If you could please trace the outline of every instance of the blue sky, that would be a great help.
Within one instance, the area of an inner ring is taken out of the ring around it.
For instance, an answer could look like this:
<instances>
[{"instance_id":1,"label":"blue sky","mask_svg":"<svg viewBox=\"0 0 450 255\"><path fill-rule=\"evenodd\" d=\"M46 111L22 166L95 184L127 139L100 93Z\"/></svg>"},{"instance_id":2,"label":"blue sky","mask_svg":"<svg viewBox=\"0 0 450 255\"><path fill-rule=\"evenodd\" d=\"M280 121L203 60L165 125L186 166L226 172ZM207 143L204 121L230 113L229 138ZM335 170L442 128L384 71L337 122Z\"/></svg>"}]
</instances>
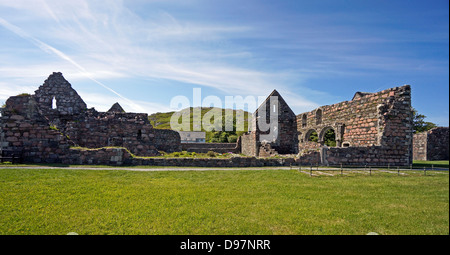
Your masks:
<instances>
[{"instance_id":1,"label":"blue sky","mask_svg":"<svg viewBox=\"0 0 450 255\"><path fill-rule=\"evenodd\" d=\"M104 112L115 102L119 102L126 111L148 113L170 111L170 99L181 94L192 98L193 88L201 88L203 97L213 95L223 98L227 96L267 96L274 89L278 90L296 114L311 110L319 106L332 104L351 99L356 91L374 92L406 84L412 85L412 105L421 113L426 115L428 120L443 126L449 126L449 0L417 1L393 0L389 1L337 0L322 1L214 0L150 0L120 1L0 0L0 102L4 102L10 96L24 92L33 93L53 71L60 71L84 99L88 106Z\"/></svg>"}]
</instances>

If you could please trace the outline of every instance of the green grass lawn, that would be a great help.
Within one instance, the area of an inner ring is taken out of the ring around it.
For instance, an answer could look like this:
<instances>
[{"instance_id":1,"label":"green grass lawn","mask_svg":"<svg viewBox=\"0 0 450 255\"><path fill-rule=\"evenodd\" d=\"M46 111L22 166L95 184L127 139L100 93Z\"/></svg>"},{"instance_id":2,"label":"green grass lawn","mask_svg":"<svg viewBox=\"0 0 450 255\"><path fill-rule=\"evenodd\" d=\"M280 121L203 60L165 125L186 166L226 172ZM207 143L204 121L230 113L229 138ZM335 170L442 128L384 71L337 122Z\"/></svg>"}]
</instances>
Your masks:
<instances>
[{"instance_id":1,"label":"green grass lawn","mask_svg":"<svg viewBox=\"0 0 450 255\"><path fill-rule=\"evenodd\" d=\"M433 166L439 168L449 168L449 161L420 161L416 160L413 162L413 166L416 167L431 167Z\"/></svg>"},{"instance_id":2,"label":"green grass lawn","mask_svg":"<svg viewBox=\"0 0 450 255\"><path fill-rule=\"evenodd\" d=\"M51 169L41 170L19 169L0 169L0 234L65 234L72 232L89 235L94 234L248 234L365 234L372 232L388 235L407 234L449 234L449 172L424 175L398 176L394 174L357 175L326 177L312 177L294 170L212 171L186 171L144 172L128 171Z\"/></svg>"}]
</instances>

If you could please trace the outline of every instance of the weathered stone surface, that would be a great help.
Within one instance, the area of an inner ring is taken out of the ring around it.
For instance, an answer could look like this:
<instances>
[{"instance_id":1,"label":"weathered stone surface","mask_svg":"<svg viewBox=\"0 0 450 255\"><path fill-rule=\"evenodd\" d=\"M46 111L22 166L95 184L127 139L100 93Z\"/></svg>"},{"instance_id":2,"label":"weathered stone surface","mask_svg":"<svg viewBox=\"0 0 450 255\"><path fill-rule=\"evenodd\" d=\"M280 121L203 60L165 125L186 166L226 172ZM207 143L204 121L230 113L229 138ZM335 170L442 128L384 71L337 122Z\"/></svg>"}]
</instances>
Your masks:
<instances>
[{"instance_id":1,"label":"weathered stone surface","mask_svg":"<svg viewBox=\"0 0 450 255\"><path fill-rule=\"evenodd\" d=\"M78 146L90 148L98 148L108 146L119 146L127 148L134 154L140 156L151 156L160 155L159 150L170 152L181 150L179 134L171 130L155 130L149 122L147 114L139 113L125 113L119 104L115 104L109 112L98 112L94 109L87 109L86 105L78 94L64 78L61 73L53 73L33 95L25 95L10 97L7 101L0 118L0 142L2 150L21 151L25 162L60 162L68 151L70 146ZM115 154L114 161L121 162L121 158Z\"/></svg>"},{"instance_id":2,"label":"weathered stone surface","mask_svg":"<svg viewBox=\"0 0 450 255\"><path fill-rule=\"evenodd\" d=\"M121 107L119 103L116 102L108 111L108 112L112 112L123 113L125 112L123 108Z\"/></svg>"},{"instance_id":3,"label":"weathered stone surface","mask_svg":"<svg viewBox=\"0 0 450 255\"><path fill-rule=\"evenodd\" d=\"M270 149L259 141L261 133L255 127L258 120L254 117L253 130L239 138L242 153L255 156L268 156L273 155L274 151L281 154L290 154L296 150L282 150L277 141L292 148L292 142L298 142L297 151L302 153L321 150L324 146L325 135L328 130L334 130L337 147L327 149L320 157L320 163L324 165L331 164L362 164L382 165L387 164L408 165L412 163L412 131L411 90L409 85L393 88L374 93L367 93L357 92L351 101L346 101L339 103L320 107L312 111L296 115L296 125L292 128L291 121L292 113L285 102L280 100L279 128L281 136L279 140L270 143ZM318 136L318 142L313 142L310 137L315 131ZM293 138L294 134L298 138Z\"/></svg>"},{"instance_id":4,"label":"weathered stone surface","mask_svg":"<svg viewBox=\"0 0 450 255\"><path fill-rule=\"evenodd\" d=\"M253 157L236 157L224 159L212 158L208 159L198 158L141 158L133 156L158 156L160 151L173 152L182 150L179 134L175 131L154 129L150 123L147 114L139 113L125 113L120 105L116 104L107 112L98 112L94 109L87 109L86 104L60 73L53 73L33 95L22 95L9 98L0 118L0 144L2 150L21 151L25 162L50 163L128 165L197 166L211 167L284 166L292 164L313 165L361 164L376 165L408 165L412 163L412 126L411 91L408 85L389 89L375 93L356 93L353 100L320 107L310 112L295 115L276 89L256 111L248 133L241 136L235 145L217 145L214 149L210 143L190 148L199 152L207 150L220 150L248 155ZM441 152L448 157L448 129L445 137L444 131L436 130L421 136L427 137L421 146L425 148L423 155L437 155ZM338 146L329 148L323 145L326 130L334 130ZM265 121L275 123L277 132L275 136L271 136L259 126ZM317 132L319 142L310 141L309 137L313 130ZM73 150L71 146L91 147L91 150ZM275 155L292 155L291 158L269 158ZM427 146L431 144L445 143L447 147ZM271 98L276 98L278 103L273 105ZM114 148L94 149L109 146ZM275 112L276 119L270 119Z\"/></svg>"},{"instance_id":5,"label":"weathered stone surface","mask_svg":"<svg viewBox=\"0 0 450 255\"><path fill-rule=\"evenodd\" d=\"M296 116L282 97L275 89L253 114L252 122L249 128L251 128L248 134L243 135L240 141L241 145L242 153L253 156L271 156L279 154L298 154L298 134L296 128ZM270 128L262 129L265 123L275 123L275 128L270 132Z\"/></svg>"},{"instance_id":6,"label":"weathered stone surface","mask_svg":"<svg viewBox=\"0 0 450 255\"><path fill-rule=\"evenodd\" d=\"M449 160L449 127L439 127L428 131L414 134L413 139L413 160Z\"/></svg>"}]
</instances>

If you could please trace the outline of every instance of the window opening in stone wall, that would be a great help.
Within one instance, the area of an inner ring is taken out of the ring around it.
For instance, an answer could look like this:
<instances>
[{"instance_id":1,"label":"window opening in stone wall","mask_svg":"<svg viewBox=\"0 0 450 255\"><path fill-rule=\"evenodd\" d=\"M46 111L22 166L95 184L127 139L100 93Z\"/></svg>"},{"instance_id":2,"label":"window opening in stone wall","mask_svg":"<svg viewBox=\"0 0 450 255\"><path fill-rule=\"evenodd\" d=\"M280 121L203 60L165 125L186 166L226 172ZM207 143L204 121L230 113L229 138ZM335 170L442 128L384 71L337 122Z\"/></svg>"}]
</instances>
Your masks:
<instances>
[{"instance_id":1,"label":"window opening in stone wall","mask_svg":"<svg viewBox=\"0 0 450 255\"><path fill-rule=\"evenodd\" d=\"M306 141L317 142L318 142L318 133L314 130L312 130L308 132L306 136Z\"/></svg>"},{"instance_id":2,"label":"window opening in stone wall","mask_svg":"<svg viewBox=\"0 0 450 255\"><path fill-rule=\"evenodd\" d=\"M52 109L57 109L57 103L56 105L57 101L56 103L56 99L57 98L53 97L52 102Z\"/></svg>"},{"instance_id":3,"label":"window opening in stone wall","mask_svg":"<svg viewBox=\"0 0 450 255\"><path fill-rule=\"evenodd\" d=\"M342 147L350 147L350 143L346 142L345 141L342 145Z\"/></svg>"},{"instance_id":4,"label":"window opening in stone wall","mask_svg":"<svg viewBox=\"0 0 450 255\"><path fill-rule=\"evenodd\" d=\"M336 145L336 138L335 131L333 129L329 129L325 132L324 137L324 144L330 147L335 147Z\"/></svg>"},{"instance_id":5,"label":"window opening in stone wall","mask_svg":"<svg viewBox=\"0 0 450 255\"><path fill-rule=\"evenodd\" d=\"M322 124L322 110L320 109L319 108L316 112L316 125Z\"/></svg>"},{"instance_id":6,"label":"window opening in stone wall","mask_svg":"<svg viewBox=\"0 0 450 255\"><path fill-rule=\"evenodd\" d=\"M274 114L276 111L276 107L277 106L273 105L273 110Z\"/></svg>"},{"instance_id":7,"label":"window opening in stone wall","mask_svg":"<svg viewBox=\"0 0 450 255\"><path fill-rule=\"evenodd\" d=\"M307 126L307 116L305 113L302 117L302 126L303 128Z\"/></svg>"},{"instance_id":8,"label":"window opening in stone wall","mask_svg":"<svg viewBox=\"0 0 450 255\"><path fill-rule=\"evenodd\" d=\"M142 136L142 131L140 130L138 130L137 137L138 140L141 140Z\"/></svg>"}]
</instances>

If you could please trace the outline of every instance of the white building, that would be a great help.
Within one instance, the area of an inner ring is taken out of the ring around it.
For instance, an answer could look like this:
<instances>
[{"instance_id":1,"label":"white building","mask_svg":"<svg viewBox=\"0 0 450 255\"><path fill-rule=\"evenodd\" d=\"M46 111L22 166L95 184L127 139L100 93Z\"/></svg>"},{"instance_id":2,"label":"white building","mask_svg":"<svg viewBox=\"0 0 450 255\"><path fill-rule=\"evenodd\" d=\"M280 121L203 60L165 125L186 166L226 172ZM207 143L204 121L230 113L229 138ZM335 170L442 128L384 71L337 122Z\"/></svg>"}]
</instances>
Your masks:
<instances>
[{"instance_id":1,"label":"white building","mask_svg":"<svg viewBox=\"0 0 450 255\"><path fill-rule=\"evenodd\" d=\"M206 134L205 132L195 131L178 131L179 135L180 133L181 143L205 143L206 141Z\"/></svg>"}]
</instances>

